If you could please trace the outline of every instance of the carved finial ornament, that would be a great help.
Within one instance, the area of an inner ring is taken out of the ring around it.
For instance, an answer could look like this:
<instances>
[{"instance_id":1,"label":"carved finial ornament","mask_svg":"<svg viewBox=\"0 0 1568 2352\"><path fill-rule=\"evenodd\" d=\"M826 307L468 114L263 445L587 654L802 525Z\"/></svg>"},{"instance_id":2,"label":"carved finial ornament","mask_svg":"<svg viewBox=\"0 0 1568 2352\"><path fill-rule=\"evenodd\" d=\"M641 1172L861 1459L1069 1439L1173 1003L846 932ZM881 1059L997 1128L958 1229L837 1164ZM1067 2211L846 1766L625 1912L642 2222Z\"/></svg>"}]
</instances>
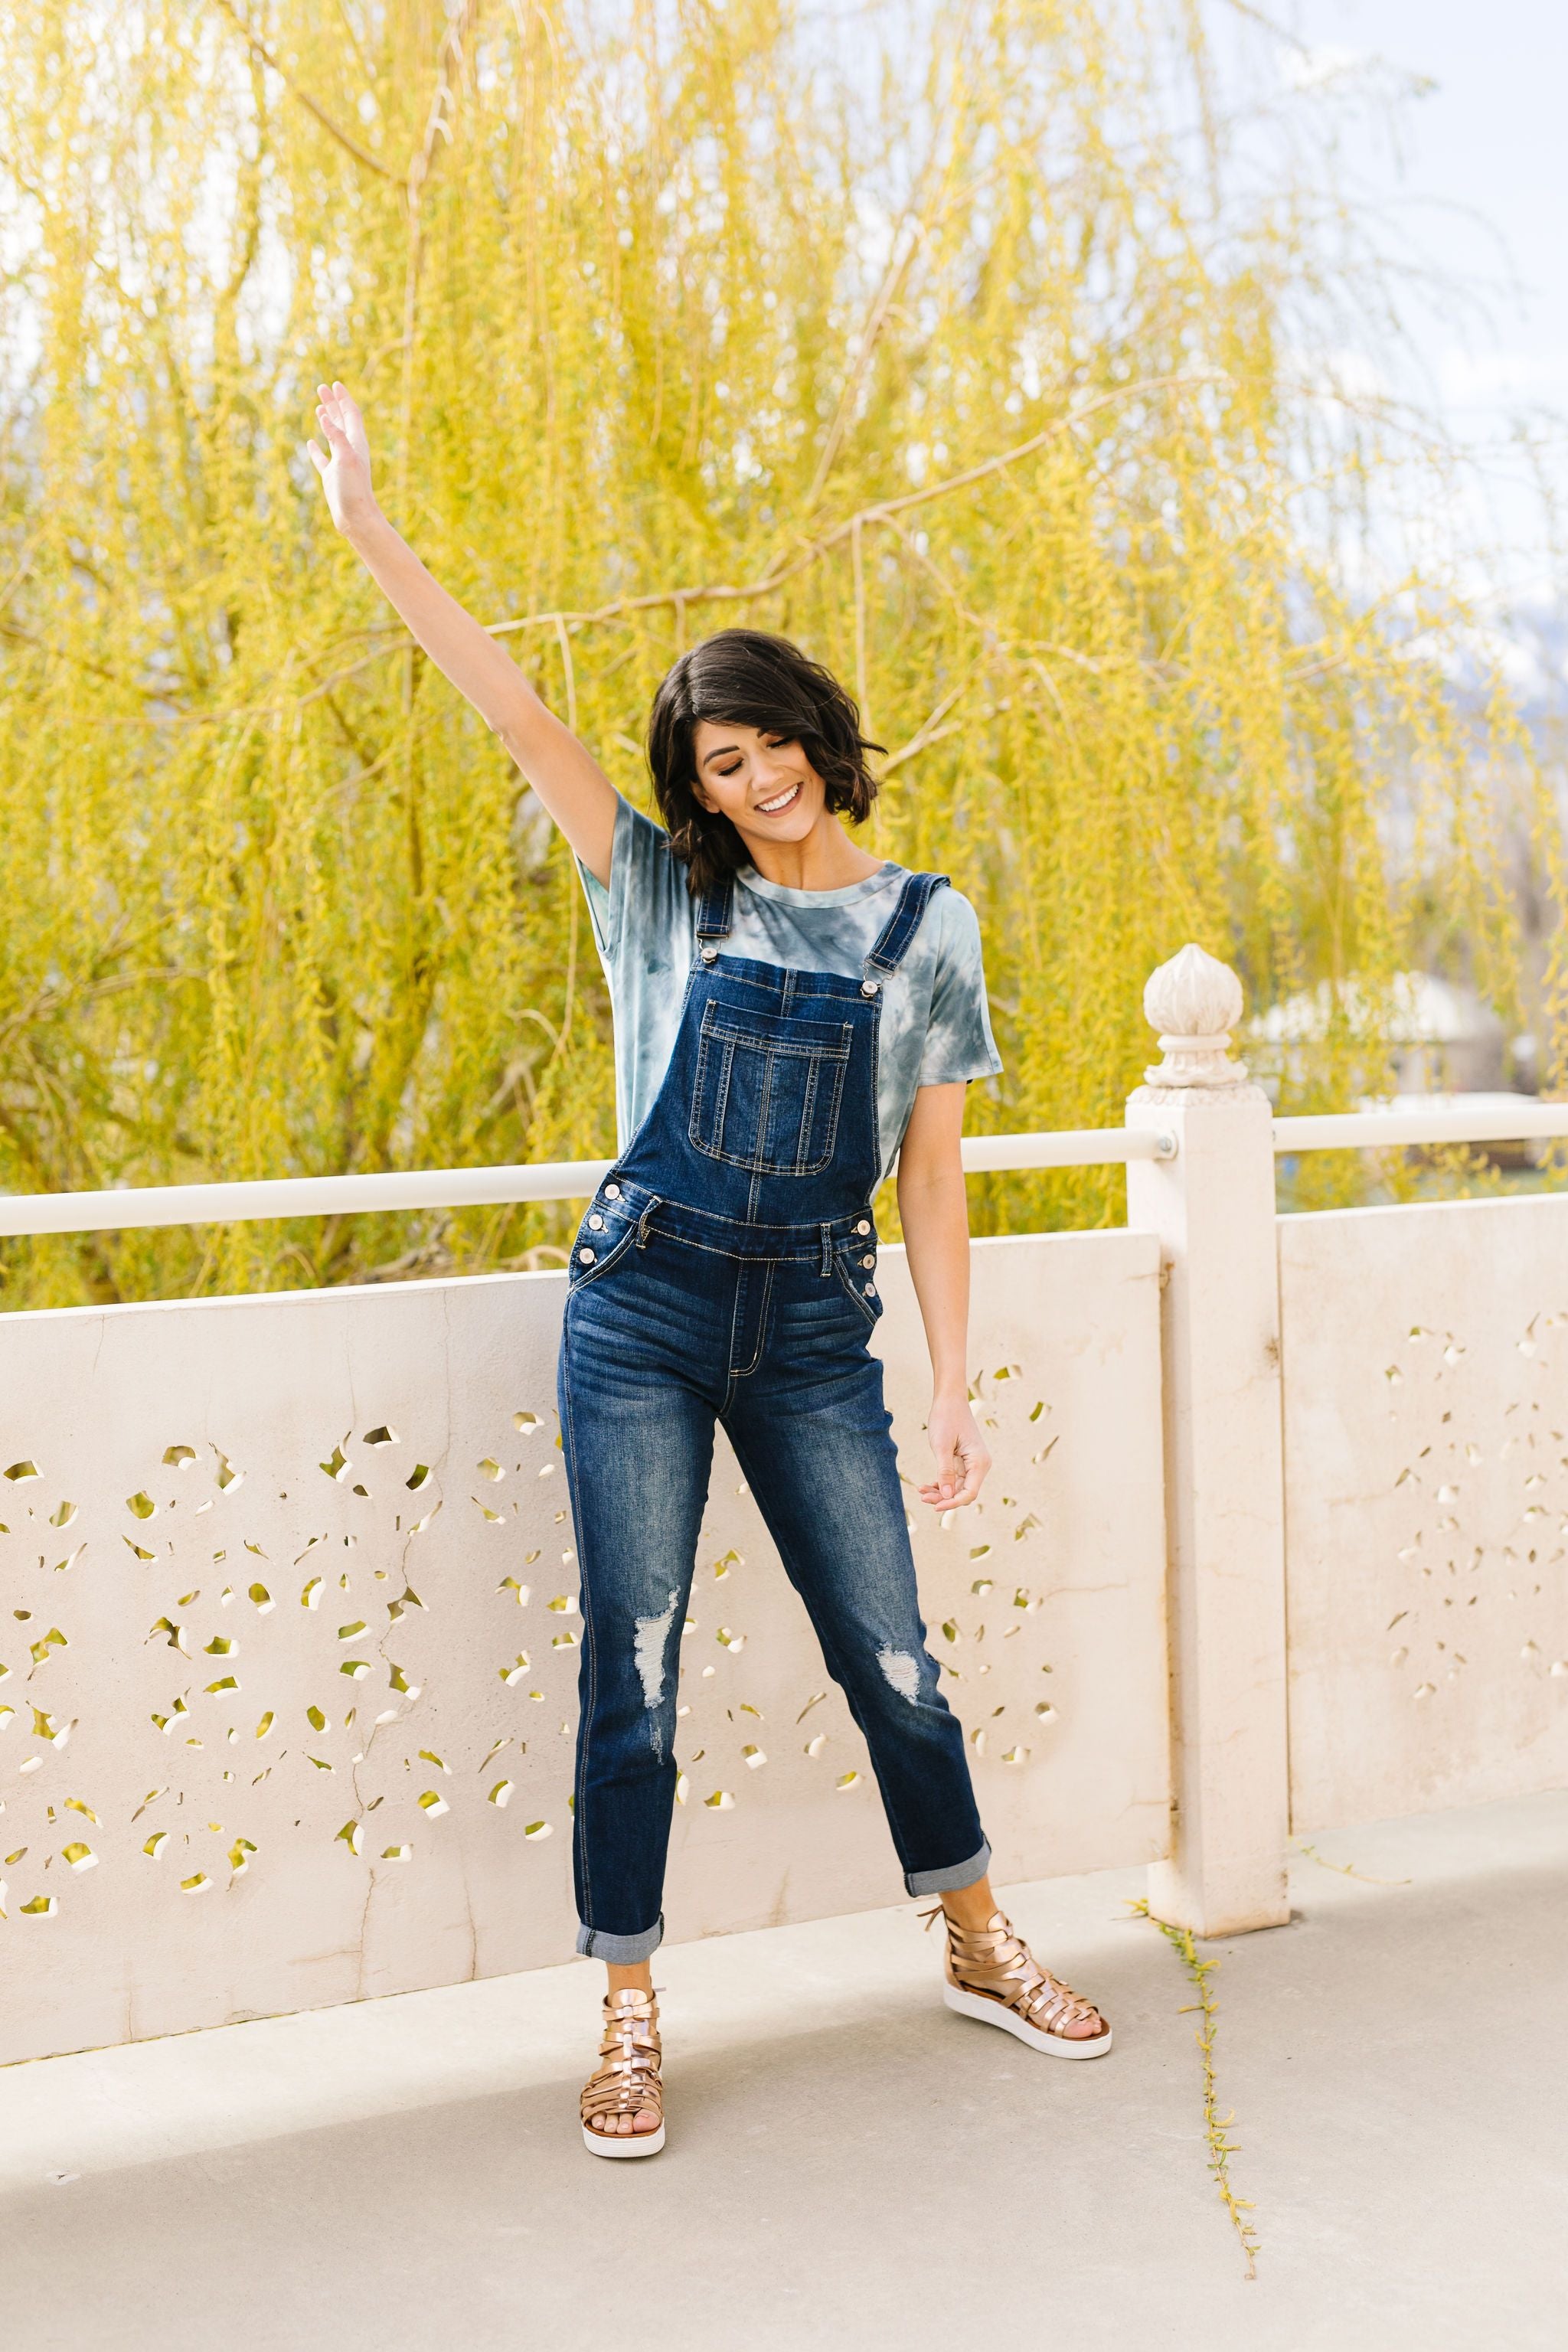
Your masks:
<instances>
[{"instance_id":1,"label":"carved finial ornament","mask_svg":"<svg viewBox=\"0 0 1568 2352\"><path fill-rule=\"evenodd\" d=\"M1239 977L1227 966L1191 942L1151 975L1142 996L1145 1015L1159 1034L1163 1061L1144 1072L1150 1087L1184 1088L1231 1087L1247 1082L1246 1065L1228 1057L1230 1033L1242 1015L1244 999Z\"/></svg>"}]
</instances>

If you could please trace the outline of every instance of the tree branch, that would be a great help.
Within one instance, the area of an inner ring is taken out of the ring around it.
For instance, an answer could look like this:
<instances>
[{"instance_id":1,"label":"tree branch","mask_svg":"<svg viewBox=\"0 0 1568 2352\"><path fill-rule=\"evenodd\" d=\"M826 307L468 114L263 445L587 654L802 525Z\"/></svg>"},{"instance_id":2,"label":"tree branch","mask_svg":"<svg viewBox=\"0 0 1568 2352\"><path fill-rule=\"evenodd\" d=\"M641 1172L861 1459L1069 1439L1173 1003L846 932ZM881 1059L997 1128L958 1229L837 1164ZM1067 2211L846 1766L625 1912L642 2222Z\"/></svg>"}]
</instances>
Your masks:
<instances>
[{"instance_id":1,"label":"tree branch","mask_svg":"<svg viewBox=\"0 0 1568 2352\"><path fill-rule=\"evenodd\" d=\"M405 176L386 166L342 128L316 100L280 64L253 31L229 0L214 0L214 4L226 16L247 43L254 55L281 79L288 89L332 139L369 170L397 185L405 185Z\"/></svg>"}]
</instances>

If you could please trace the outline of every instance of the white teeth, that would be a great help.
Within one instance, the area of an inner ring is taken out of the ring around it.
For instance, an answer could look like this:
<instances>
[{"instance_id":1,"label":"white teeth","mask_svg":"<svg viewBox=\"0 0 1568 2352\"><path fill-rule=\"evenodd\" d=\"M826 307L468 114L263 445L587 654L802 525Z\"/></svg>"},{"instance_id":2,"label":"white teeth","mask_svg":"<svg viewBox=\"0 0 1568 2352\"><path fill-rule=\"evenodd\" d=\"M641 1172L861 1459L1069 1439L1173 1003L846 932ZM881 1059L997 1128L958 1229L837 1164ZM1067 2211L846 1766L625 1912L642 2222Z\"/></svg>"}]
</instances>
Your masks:
<instances>
[{"instance_id":1,"label":"white teeth","mask_svg":"<svg viewBox=\"0 0 1568 2352\"><path fill-rule=\"evenodd\" d=\"M784 793L767 803L758 803L759 813L769 814L775 813L788 804L797 793L800 788L798 784L789 787Z\"/></svg>"}]
</instances>

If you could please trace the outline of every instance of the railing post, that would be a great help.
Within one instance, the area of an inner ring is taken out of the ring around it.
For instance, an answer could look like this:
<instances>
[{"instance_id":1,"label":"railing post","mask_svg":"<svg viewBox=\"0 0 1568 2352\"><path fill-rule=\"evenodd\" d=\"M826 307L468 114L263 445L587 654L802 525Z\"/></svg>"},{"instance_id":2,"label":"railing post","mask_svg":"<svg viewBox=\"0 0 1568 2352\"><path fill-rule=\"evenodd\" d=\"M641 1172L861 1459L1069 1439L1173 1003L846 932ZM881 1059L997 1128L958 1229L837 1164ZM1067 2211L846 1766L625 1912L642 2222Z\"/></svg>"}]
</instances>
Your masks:
<instances>
[{"instance_id":1,"label":"railing post","mask_svg":"<svg viewBox=\"0 0 1568 2352\"><path fill-rule=\"evenodd\" d=\"M1280 1924L1289 1916L1285 1874L1288 1810L1279 1312L1270 1103L1226 1051L1244 1002L1237 974L1193 944L1152 974L1142 1001L1165 1057L1128 1100L1127 1125L1169 1130L1178 1145L1173 1158L1128 1166L1128 1223L1161 1236L1173 1812L1173 1857L1150 1868L1150 1902L1156 1916L1211 1937Z\"/></svg>"}]
</instances>

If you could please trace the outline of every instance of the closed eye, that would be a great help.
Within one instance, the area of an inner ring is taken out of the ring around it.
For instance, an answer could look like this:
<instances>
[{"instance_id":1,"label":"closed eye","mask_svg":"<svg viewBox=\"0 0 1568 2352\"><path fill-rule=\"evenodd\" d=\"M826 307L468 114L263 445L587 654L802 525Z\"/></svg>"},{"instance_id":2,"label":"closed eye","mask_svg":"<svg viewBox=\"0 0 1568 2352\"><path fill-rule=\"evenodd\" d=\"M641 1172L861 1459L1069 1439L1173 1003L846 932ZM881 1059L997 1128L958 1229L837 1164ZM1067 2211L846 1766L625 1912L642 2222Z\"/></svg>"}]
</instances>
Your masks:
<instances>
[{"instance_id":1,"label":"closed eye","mask_svg":"<svg viewBox=\"0 0 1568 2352\"><path fill-rule=\"evenodd\" d=\"M744 755L738 752L736 746L728 746L708 754L702 765L712 766L721 759L731 759L735 764L716 768L716 772L727 778L740 773L744 764ZM793 747L798 742L798 738L778 734L763 735L759 739L766 749L773 750Z\"/></svg>"}]
</instances>

